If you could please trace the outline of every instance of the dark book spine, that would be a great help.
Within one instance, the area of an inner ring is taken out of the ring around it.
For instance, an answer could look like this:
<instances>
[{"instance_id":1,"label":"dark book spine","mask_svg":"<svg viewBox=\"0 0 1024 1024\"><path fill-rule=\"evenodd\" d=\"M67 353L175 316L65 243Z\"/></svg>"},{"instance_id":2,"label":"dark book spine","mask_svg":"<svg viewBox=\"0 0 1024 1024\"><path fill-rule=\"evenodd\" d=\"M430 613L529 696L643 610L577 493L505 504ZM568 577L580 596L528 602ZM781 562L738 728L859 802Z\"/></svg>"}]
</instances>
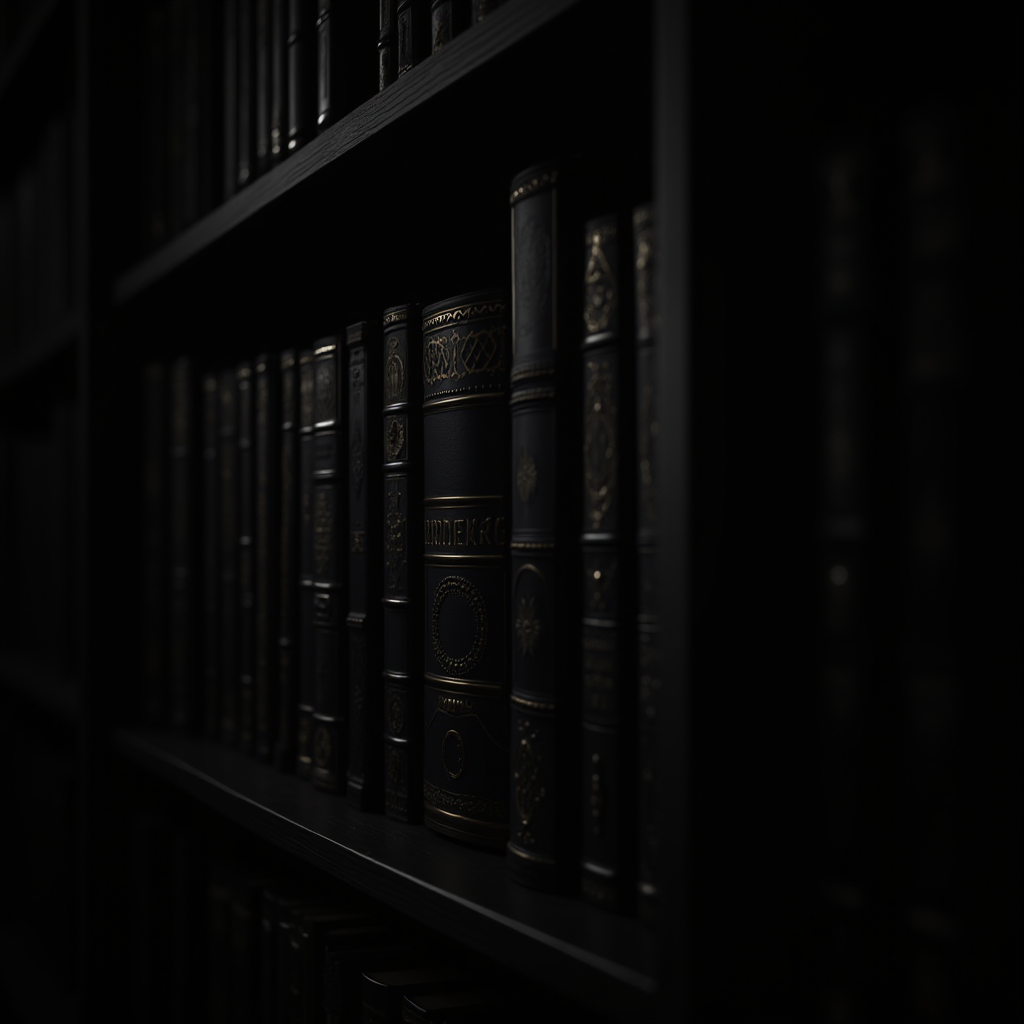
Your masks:
<instances>
[{"instance_id":1,"label":"dark book spine","mask_svg":"<svg viewBox=\"0 0 1024 1024\"><path fill-rule=\"evenodd\" d=\"M287 66L288 70L288 112L287 151L292 152L309 141L315 131L316 100L315 96L316 80L316 9L315 0L288 0Z\"/></svg>"},{"instance_id":2,"label":"dark book spine","mask_svg":"<svg viewBox=\"0 0 1024 1024\"><path fill-rule=\"evenodd\" d=\"M255 425L254 448L255 479L254 564L255 571L254 588L255 657L254 670L255 727L255 751L260 760L271 761L276 746L277 733L279 641L280 509L280 385L278 358L262 354L256 360L254 381L255 395Z\"/></svg>"},{"instance_id":3,"label":"dark book spine","mask_svg":"<svg viewBox=\"0 0 1024 1024\"><path fill-rule=\"evenodd\" d=\"M460 33L469 27L469 0L431 0L431 53L435 53L449 43Z\"/></svg>"},{"instance_id":4,"label":"dark book spine","mask_svg":"<svg viewBox=\"0 0 1024 1024\"><path fill-rule=\"evenodd\" d=\"M220 596L220 529L219 437L218 410L219 398L218 379L216 373L206 373L202 381L203 459L203 525L202 565L204 733L214 739L219 735L221 717Z\"/></svg>"},{"instance_id":5,"label":"dark book spine","mask_svg":"<svg viewBox=\"0 0 1024 1024\"><path fill-rule=\"evenodd\" d=\"M288 103L288 65L287 61L288 19L287 0L271 0L270 51L270 126L269 130L270 160L272 164L278 162L286 154Z\"/></svg>"},{"instance_id":6,"label":"dark book spine","mask_svg":"<svg viewBox=\"0 0 1024 1024\"><path fill-rule=\"evenodd\" d=\"M223 6L199 2L198 7L198 120L198 215L203 216L219 204L221 197L224 124L221 91L221 63L223 56Z\"/></svg>"},{"instance_id":7,"label":"dark book spine","mask_svg":"<svg viewBox=\"0 0 1024 1024\"><path fill-rule=\"evenodd\" d=\"M223 93L223 200L233 195L237 187L238 155L238 130L239 116L238 93L238 11L240 0L224 0L222 89Z\"/></svg>"},{"instance_id":8,"label":"dark book spine","mask_svg":"<svg viewBox=\"0 0 1024 1024\"><path fill-rule=\"evenodd\" d=\"M317 131L321 131L330 125L338 116L337 99L334 93L334 79L331 73L337 70L338 56L336 52L337 26L331 20L331 0L319 0L316 24L317 48Z\"/></svg>"},{"instance_id":9,"label":"dark book spine","mask_svg":"<svg viewBox=\"0 0 1024 1024\"><path fill-rule=\"evenodd\" d=\"M503 849L508 837L508 664L507 635L508 551L507 524L508 380L508 305L500 291L480 291L435 304L423 310L424 580L424 817L428 825L443 834L494 849Z\"/></svg>"},{"instance_id":10,"label":"dark book spine","mask_svg":"<svg viewBox=\"0 0 1024 1024\"><path fill-rule=\"evenodd\" d=\"M384 730L385 813L400 820L418 823L422 818L421 682L422 672L421 545L414 529L422 506L421 329L419 305L402 305L384 311L383 422L383 507Z\"/></svg>"},{"instance_id":11,"label":"dark book spine","mask_svg":"<svg viewBox=\"0 0 1024 1024\"><path fill-rule=\"evenodd\" d=\"M633 452L632 369L623 334L629 322L625 314L620 259L621 228L615 215L589 220L585 229L583 379L583 531L581 536L583 609L582 626L582 779L583 787L582 886L584 897L599 905L618 910L624 909L631 892L630 862L634 855L635 831L628 809L634 806L634 796L624 797L623 782L634 777L630 747L633 704L627 681L632 678L635 619L631 612L634 554L624 544L633 545L632 515L635 503L631 495L623 496L623 483L632 483L627 453Z\"/></svg>"},{"instance_id":12,"label":"dark book spine","mask_svg":"<svg viewBox=\"0 0 1024 1024\"><path fill-rule=\"evenodd\" d=\"M190 360L183 356L172 365L170 385L170 458L169 473L171 494L170 561L169 713L171 727L185 732L196 725L196 692L195 677L198 666L195 610L198 606L196 595L197 586L196 471L196 429L194 377Z\"/></svg>"},{"instance_id":13,"label":"dark book spine","mask_svg":"<svg viewBox=\"0 0 1024 1024\"><path fill-rule=\"evenodd\" d=\"M306 779L310 776L312 761L312 720L315 696L314 613L313 496L314 439L314 356L312 350L303 350L299 356L298 491L298 630L299 664L298 672L296 774Z\"/></svg>"},{"instance_id":14,"label":"dark book spine","mask_svg":"<svg viewBox=\"0 0 1024 1024\"><path fill-rule=\"evenodd\" d=\"M162 363L152 363L144 371L144 429L145 435L144 500L144 687L139 706L141 723L150 727L164 726L166 718L166 671L167 647L166 579L167 523L167 371Z\"/></svg>"},{"instance_id":15,"label":"dark book spine","mask_svg":"<svg viewBox=\"0 0 1024 1024\"><path fill-rule=\"evenodd\" d=\"M493 13L501 4L504 0L471 0L471 20L472 24L480 23L487 15Z\"/></svg>"},{"instance_id":16,"label":"dark book spine","mask_svg":"<svg viewBox=\"0 0 1024 1024\"><path fill-rule=\"evenodd\" d=\"M255 0L238 0L238 30L237 59L238 75L236 116L237 130L237 187L241 188L256 176L256 140L255 136L256 106L256 24Z\"/></svg>"},{"instance_id":17,"label":"dark book spine","mask_svg":"<svg viewBox=\"0 0 1024 1024\"><path fill-rule=\"evenodd\" d=\"M219 376L219 473L220 495L219 507L220 523L220 671L222 683L220 736L224 742L233 745L238 742L239 705L239 535L238 507L239 503L238 388L238 373L234 370L224 370Z\"/></svg>"},{"instance_id":18,"label":"dark book spine","mask_svg":"<svg viewBox=\"0 0 1024 1024\"><path fill-rule=\"evenodd\" d=\"M382 90L394 82L397 78L397 29L396 0L379 0L379 20L378 59L379 67L378 90Z\"/></svg>"},{"instance_id":19,"label":"dark book spine","mask_svg":"<svg viewBox=\"0 0 1024 1024\"><path fill-rule=\"evenodd\" d=\"M254 79L255 98L254 107L254 132L255 172L262 175L270 167L271 85L271 0L255 0Z\"/></svg>"},{"instance_id":20,"label":"dark book spine","mask_svg":"<svg viewBox=\"0 0 1024 1024\"><path fill-rule=\"evenodd\" d=\"M341 347L336 339L328 339L316 349L314 392L315 397L313 494L314 631L315 686L313 720L313 759L311 777L316 786L341 791L348 758L348 697L343 666L347 666L347 639L343 624L347 570L347 547L341 539L347 537L345 491L339 472L346 463L344 456L345 418L347 392L341 370Z\"/></svg>"},{"instance_id":21,"label":"dark book spine","mask_svg":"<svg viewBox=\"0 0 1024 1024\"><path fill-rule=\"evenodd\" d=\"M636 616L638 771L637 808L637 908L646 919L656 919L660 898L658 854L658 782L656 749L658 697L661 685L658 604L657 489L655 476L657 425L655 348L656 344L655 273L657 249L652 206L644 203L633 211L633 274L636 344L636 541L637 603Z\"/></svg>"},{"instance_id":22,"label":"dark book spine","mask_svg":"<svg viewBox=\"0 0 1024 1024\"><path fill-rule=\"evenodd\" d=\"M579 282L579 220L574 216L573 195L566 195L565 173L555 164L545 164L522 171L510 184L513 279L511 398L511 602L509 627L512 631L510 713L511 770L509 779L510 825L507 860L511 877L525 884L548 889L563 887L576 875L576 766L579 753L572 748L579 721L573 681L578 678L579 646L575 641L575 618L564 614L577 579L578 484L566 467L577 465L580 440L579 417L567 398L576 392L575 347L568 342L578 329L578 311L558 296L566 281ZM560 765L573 771L564 778Z\"/></svg>"},{"instance_id":23,"label":"dark book spine","mask_svg":"<svg viewBox=\"0 0 1024 1024\"><path fill-rule=\"evenodd\" d=\"M253 537L255 493L253 439L253 420L252 363L246 361L238 368L238 472L239 480L238 519L239 579L238 660L239 680L238 703L238 745L245 752L253 752L255 739L254 664L255 654L255 582Z\"/></svg>"},{"instance_id":24,"label":"dark book spine","mask_svg":"<svg viewBox=\"0 0 1024 1024\"><path fill-rule=\"evenodd\" d=\"M380 498L378 468L381 464L380 430L375 414L371 423L371 401L375 412L380 385L379 330L366 321L348 326L345 336L348 355L348 432L347 436L348 494L348 612L346 623L348 634L349 755L346 777L348 798L362 810L378 809L383 799L381 659L380 655L381 583L374 556L380 551Z\"/></svg>"},{"instance_id":25,"label":"dark book spine","mask_svg":"<svg viewBox=\"0 0 1024 1024\"><path fill-rule=\"evenodd\" d=\"M430 28L430 16L428 0L397 0L397 72L399 76L405 74L431 53Z\"/></svg>"},{"instance_id":26,"label":"dark book spine","mask_svg":"<svg viewBox=\"0 0 1024 1024\"><path fill-rule=\"evenodd\" d=\"M299 685L302 652L299 643L299 518L300 514L299 445L299 374L294 350L287 350L280 357L281 394L279 574L278 711L278 722L275 761L279 769L290 772L295 768Z\"/></svg>"}]
</instances>

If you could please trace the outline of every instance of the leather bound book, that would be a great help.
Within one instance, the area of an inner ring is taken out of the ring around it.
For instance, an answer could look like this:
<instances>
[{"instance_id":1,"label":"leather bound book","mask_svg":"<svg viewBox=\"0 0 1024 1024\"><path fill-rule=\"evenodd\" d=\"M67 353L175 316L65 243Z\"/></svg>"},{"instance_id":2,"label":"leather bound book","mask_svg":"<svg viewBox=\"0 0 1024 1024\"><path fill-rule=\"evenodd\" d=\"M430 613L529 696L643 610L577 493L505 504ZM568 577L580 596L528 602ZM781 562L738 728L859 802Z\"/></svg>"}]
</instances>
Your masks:
<instances>
[{"instance_id":1,"label":"leather bound book","mask_svg":"<svg viewBox=\"0 0 1024 1024\"><path fill-rule=\"evenodd\" d=\"M367 0L358 3L318 0L316 28L317 39L317 132L322 131L371 96L374 88L374 59L372 51L363 41L368 42L375 29L374 20L376 16L373 5Z\"/></svg>"},{"instance_id":2,"label":"leather bound book","mask_svg":"<svg viewBox=\"0 0 1024 1024\"><path fill-rule=\"evenodd\" d=\"M460 33L469 27L469 0L431 0L431 53L435 53L446 45Z\"/></svg>"},{"instance_id":3,"label":"leather bound book","mask_svg":"<svg viewBox=\"0 0 1024 1024\"><path fill-rule=\"evenodd\" d=\"M349 754L346 776L348 798L362 810L377 809L383 802L382 713L381 656L381 581L376 558L380 549L381 518L380 497L381 435L376 413L380 386L380 331L376 325L364 321L349 326L346 331L348 406L347 458L348 530L348 612L346 620L348 635Z\"/></svg>"},{"instance_id":4,"label":"leather bound book","mask_svg":"<svg viewBox=\"0 0 1024 1024\"><path fill-rule=\"evenodd\" d=\"M441 991L450 991L459 987L469 988L474 982L470 974L458 970L430 967L413 967L401 969L372 970L364 973L362 979L362 1019L365 1024L401 1024L403 1000L408 995Z\"/></svg>"},{"instance_id":5,"label":"leather bound book","mask_svg":"<svg viewBox=\"0 0 1024 1024\"><path fill-rule=\"evenodd\" d=\"M383 446L383 604L384 658L383 673L385 809L388 815L403 821L420 822L422 815L421 679L422 675L422 550L417 530L422 499L422 420L419 412L422 402L421 349L421 317L419 305L403 305L386 309L383 318Z\"/></svg>"},{"instance_id":6,"label":"leather bound book","mask_svg":"<svg viewBox=\"0 0 1024 1024\"><path fill-rule=\"evenodd\" d=\"M269 77L270 82L269 121L269 151L271 165L282 159L286 151L287 120L288 108L287 102L288 74L287 58L288 20L287 0L271 0L270 27Z\"/></svg>"},{"instance_id":7,"label":"leather bound book","mask_svg":"<svg viewBox=\"0 0 1024 1024\"><path fill-rule=\"evenodd\" d=\"M287 151L291 153L309 141L315 133L316 97L316 0L288 0L287 68L288 72L287 100L288 104Z\"/></svg>"},{"instance_id":8,"label":"leather bound book","mask_svg":"<svg viewBox=\"0 0 1024 1024\"><path fill-rule=\"evenodd\" d=\"M221 711L220 738L233 746L238 740L239 704L239 669L238 665L239 643L239 525L238 518L239 492L238 407L238 373L234 369L222 371L219 376L219 418L218 431L219 453L218 462L220 493L219 507L220 549L219 581L220 585L220 639Z\"/></svg>"},{"instance_id":9,"label":"leather bound book","mask_svg":"<svg viewBox=\"0 0 1024 1024\"><path fill-rule=\"evenodd\" d=\"M335 75L341 70L339 66L340 54L338 26L331 20L331 0L318 0L316 25L317 61L317 112L316 125L318 133L329 126L339 115L337 99L335 95Z\"/></svg>"},{"instance_id":10,"label":"leather bound book","mask_svg":"<svg viewBox=\"0 0 1024 1024\"><path fill-rule=\"evenodd\" d=\"M255 122L254 126L255 146L255 167L257 173L262 174L270 167L271 77L271 0L255 0L254 86L255 90Z\"/></svg>"},{"instance_id":11,"label":"leather bound book","mask_svg":"<svg viewBox=\"0 0 1024 1024\"><path fill-rule=\"evenodd\" d=\"M589 220L585 227L585 254L582 357L583 421L582 644L582 888L585 898L608 909L625 910L632 893L631 863L635 858L635 831L630 813L636 797L624 794L624 782L635 778L631 748L634 696L628 681L633 679L635 622L632 600L634 592L634 497L624 486L632 484L629 453L635 452L632 408L634 368L624 337L631 325L620 269L621 245L629 246L629 231L614 214Z\"/></svg>"},{"instance_id":12,"label":"leather bound book","mask_svg":"<svg viewBox=\"0 0 1024 1024\"><path fill-rule=\"evenodd\" d=\"M397 54L397 72L400 77L431 53L430 32L430 16L428 0L397 0Z\"/></svg>"},{"instance_id":13,"label":"leather bound book","mask_svg":"<svg viewBox=\"0 0 1024 1024\"><path fill-rule=\"evenodd\" d=\"M220 511L219 507L220 489L218 460L219 448L218 416L219 396L217 373L205 373L202 380L202 535L202 577L204 733L212 739L219 735L221 715L221 662L219 646L220 630Z\"/></svg>"},{"instance_id":14,"label":"leather bound book","mask_svg":"<svg viewBox=\"0 0 1024 1024\"><path fill-rule=\"evenodd\" d=\"M169 484L171 517L169 535L170 578L169 611L169 712L171 728L188 732L197 725L197 694L198 644L196 613L200 603L197 598L198 553L196 437L196 387L191 361L185 356L172 363L170 382L170 437Z\"/></svg>"},{"instance_id":15,"label":"leather bound book","mask_svg":"<svg viewBox=\"0 0 1024 1024\"><path fill-rule=\"evenodd\" d=\"M256 176L256 70L255 61L256 19L255 0L239 0L237 9L238 27L237 62L238 74L236 118L237 122L237 187L242 188Z\"/></svg>"},{"instance_id":16,"label":"leather bound book","mask_svg":"<svg viewBox=\"0 0 1024 1024\"><path fill-rule=\"evenodd\" d=\"M299 375L295 350L289 349L280 355L281 398L280 477L280 508L278 590L279 626L278 653L278 702L275 756L275 763L280 770L290 772L295 768L300 665L299 626Z\"/></svg>"},{"instance_id":17,"label":"leather bound book","mask_svg":"<svg viewBox=\"0 0 1024 1024\"><path fill-rule=\"evenodd\" d=\"M345 481L339 475L348 462L345 453L347 390L341 368L342 338L324 338L315 350L313 468L313 509L314 697L311 777L316 786L341 791L348 759L348 695L344 667L348 664L346 631L344 626L347 574L347 509Z\"/></svg>"},{"instance_id":18,"label":"leather bound book","mask_svg":"<svg viewBox=\"0 0 1024 1024\"><path fill-rule=\"evenodd\" d=\"M426 958L421 947L398 943L384 933L379 941L371 940L356 945L335 943L329 938L325 948L324 1007L328 1024L344 1024L361 1019L362 994L362 975L366 972L399 969L426 965Z\"/></svg>"},{"instance_id":19,"label":"leather bound book","mask_svg":"<svg viewBox=\"0 0 1024 1024\"><path fill-rule=\"evenodd\" d=\"M575 682L579 674L579 653L574 616L565 617L577 585L579 486L572 468L578 465L580 437L578 408L570 398L578 392L578 308L565 300L568 280L574 293L582 272L578 241L582 223L577 213L578 182L567 182L568 166L549 163L523 170L511 183L513 289L511 395L511 673L510 718L511 727L510 830L507 857L511 877L530 886L552 889L577 880L578 846L577 818L578 708Z\"/></svg>"},{"instance_id":20,"label":"leather bound book","mask_svg":"<svg viewBox=\"0 0 1024 1024\"><path fill-rule=\"evenodd\" d=\"M427 824L442 834L493 849L503 849L508 837L508 653L507 649L508 539L507 535L508 371L508 302L499 289L464 294L423 309L424 574L424 816Z\"/></svg>"},{"instance_id":21,"label":"leather bound book","mask_svg":"<svg viewBox=\"0 0 1024 1024\"><path fill-rule=\"evenodd\" d=\"M659 898L658 847L658 786L656 760L657 699L661 684L657 588L658 578L657 517L654 445L657 437L655 344L657 335L654 287L656 259L653 207L648 202L633 210L633 272L636 352L636 525L637 607L636 624L638 701L637 710L638 748L637 841L637 909L650 920L656 916Z\"/></svg>"},{"instance_id":22,"label":"leather bound book","mask_svg":"<svg viewBox=\"0 0 1024 1024\"><path fill-rule=\"evenodd\" d=\"M156 362L145 366L143 383L144 405L144 441L145 459L143 489L144 515L143 549L144 553L144 634L143 638L144 688L138 706L142 724L151 727L163 727L166 719L167 597L166 576L167 567L167 502L168 490L167 467L167 369L162 363Z\"/></svg>"},{"instance_id":23,"label":"leather bound book","mask_svg":"<svg viewBox=\"0 0 1024 1024\"><path fill-rule=\"evenodd\" d=\"M379 64L378 91L393 83L397 77L397 23L396 0L379 0L379 17L378 60Z\"/></svg>"},{"instance_id":24,"label":"leather bound book","mask_svg":"<svg viewBox=\"0 0 1024 1024\"><path fill-rule=\"evenodd\" d=\"M280 394L279 357L262 354L255 360L255 433L254 440L255 490L254 554L255 644L254 686L255 707L255 753L264 762L272 759L277 739L279 640L280 514Z\"/></svg>"},{"instance_id":25,"label":"leather bound book","mask_svg":"<svg viewBox=\"0 0 1024 1024\"><path fill-rule=\"evenodd\" d=\"M471 23L475 24L481 21L500 6L503 0L471 0Z\"/></svg>"},{"instance_id":26,"label":"leather bound book","mask_svg":"<svg viewBox=\"0 0 1024 1024\"><path fill-rule=\"evenodd\" d=\"M314 611L313 502L314 433L314 353L307 349L299 353L298 368L299 397L298 446L298 668L296 774L303 778L310 777L312 762L312 719L315 695Z\"/></svg>"},{"instance_id":27,"label":"leather bound book","mask_svg":"<svg viewBox=\"0 0 1024 1024\"><path fill-rule=\"evenodd\" d=\"M238 666L239 679L238 700L238 747L247 753L255 750L255 707L254 684L255 642L255 555L253 542L255 494L253 438L254 409L252 383L253 369L251 362L245 361L238 367L238 531L239 569Z\"/></svg>"}]
</instances>

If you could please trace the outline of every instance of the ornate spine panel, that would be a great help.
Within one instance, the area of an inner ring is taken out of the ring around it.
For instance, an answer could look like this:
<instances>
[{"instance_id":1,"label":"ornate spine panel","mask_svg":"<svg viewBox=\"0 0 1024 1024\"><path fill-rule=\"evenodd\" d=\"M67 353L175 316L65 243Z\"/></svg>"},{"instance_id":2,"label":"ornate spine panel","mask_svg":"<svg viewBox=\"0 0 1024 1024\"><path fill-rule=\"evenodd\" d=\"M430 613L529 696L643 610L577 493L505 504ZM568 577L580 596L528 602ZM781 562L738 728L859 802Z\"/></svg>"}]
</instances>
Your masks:
<instances>
[{"instance_id":1,"label":"ornate spine panel","mask_svg":"<svg viewBox=\"0 0 1024 1024\"><path fill-rule=\"evenodd\" d=\"M346 513L339 473L345 463L342 453L347 392L341 375L339 338L326 338L315 349L313 466L314 692L311 778L322 789L341 790L347 758L348 726L348 700L342 667L347 665L347 643L342 621L347 571L346 545L340 539L347 536Z\"/></svg>"},{"instance_id":2,"label":"ornate spine panel","mask_svg":"<svg viewBox=\"0 0 1024 1024\"><path fill-rule=\"evenodd\" d=\"M588 220L585 229L583 375L583 532L581 536L583 600L582 637L582 780L583 788L582 887L585 898L609 909L624 910L631 895L631 864L635 855L635 831L631 813L633 796L625 797L623 781L633 778L631 746L634 703L628 681L633 675L635 621L631 606L634 589L632 550L627 554L625 541L632 547L634 500L622 494L622 482L631 480L624 454L634 452L633 367L621 332L629 320L620 274L620 239L625 235L615 214Z\"/></svg>"},{"instance_id":3,"label":"ornate spine panel","mask_svg":"<svg viewBox=\"0 0 1024 1024\"><path fill-rule=\"evenodd\" d=\"M280 383L278 358L265 354L256 359L255 392L255 526L254 535L255 587L255 688L256 754L262 761L272 760L277 738L279 638L280 512Z\"/></svg>"},{"instance_id":4,"label":"ornate spine panel","mask_svg":"<svg viewBox=\"0 0 1024 1024\"><path fill-rule=\"evenodd\" d=\"M167 542L167 370L163 363L156 362L146 366L144 372L145 451L144 486L144 643L145 687L139 706L142 723L152 728L165 725L166 708L167 606L166 602Z\"/></svg>"},{"instance_id":5,"label":"ornate spine panel","mask_svg":"<svg viewBox=\"0 0 1024 1024\"><path fill-rule=\"evenodd\" d=\"M238 504L239 500L238 401L238 376L236 370L223 370L219 376L219 398L220 406L219 429L220 541L220 670L222 682L220 735L223 742L234 745L238 739L239 671L238 667L239 575L239 545Z\"/></svg>"},{"instance_id":6,"label":"ornate spine panel","mask_svg":"<svg viewBox=\"0 0 1024 1024\"><path fill-rule=\"evenodd\" d=\"M414 529L422 502L422 423L419 411L422 401L420 306L404 305L384 310L383 423L383 519L384 741L385 812L393 818L418 823L422 816L422 738L419 728L422 693L419 682L422 673L421 546Z\"/></svg>"},{"instance_id":7,"label":"ornate spine panel","mask_svg":"<svg viewBox=\"0 0 1024 1024\"><path fill-rule=\"evenodd\" d=\"M398 47L397 72L400 77L430 54L430 14L427 0L398 0L397 8Z\"/></svg>"},{"instance_id":8,"label":"ornate spine panel","mask_svg":"<svg viewBox=\"0 0 1024 1024\"><path fill-rule=\"evenodd\" d=\"M460 33L469 27L469 0L431 0L431 53L435 53L449 43Z\"/></svg>"},{"instance_id":9,"label":"ornate spine panel","mask_svg":"<svg viewBox=\"0 0 1024 1024\"><path fill-rule=\"evenodd\" d=\"M423 309L424 578L424 816L427 824L442 834L501 850L508 838L507 611L507 523L508 375L507 361L508 305L500 290L486 290L456 297Z\"/></svg>"},{"instance_id":10,"label":"ornate spine panel","mask_svg":"<svg viewBox=\"0 0 1024 1024\"><path fill-rule=\"evenodd\" d=\"M216 373L205 373L202 380L203 458L203 518L202 573L204 733L214 739L219 733L221 715L220 634L220 587L219 508L220 487L218 461L219 440L218 435L218 379Z\"/></svg>"},{"instance_id":11,"label":"ornate spine panel","mask_svg":"<svg viewBox=\"0 0 1024 1024\"><path fill-rule=\"evenodd\" d=\"M633 210L633 258L636 346L636 493L637 607L636 624L638 701L637 705L638 751L638 773L637 890L638 908L647 918L655 918L659 903L658 840L658 782L656 766L656 737L658 696L661 684L658 603L657 487L654 475L657 430L655 349L657 332L654 285L657 250L652 206L648 202Z\"/></svg>"},{"instance_id":12,"label":"ornate spine panel","mask_svg":"<svg viewBox=\"0 0 1024 1024\"><path fill-rule=\"evenodd\" d=\"M375 324L360 322L346 328L346 345L348 352L348 536L348 634L349 756L346 776L348 798L362 810L378 809L383 799L381 658L380 651L380 577L371 554L380 550L380 496L377 473L381 460L380 432L375 418L370 422L370 404L379 394L379 334Z\"/></svg>"},{"instance_id":13,"label":"ornate spine panel","mask_svg":"<svg viewBox=\"0 0 1024 1024\"><path fill-rule=\"evenodd\" d=\"M298 453L299 385L295 350L289 349L280 355L281 403L279 568L278 715L275 755L275 763L281 771L293 771L295 764L301 652L298 645L299 561L299 468Z\"/></svg>"},{"instance_id":14,"label":"ornate spine panel","mask_svg":"<svg viewBox=\"0 0 1024 1024\"><path fill-rule=\"evenodd\" d=\"M196 579L195 552L197 531L195 521L195 410L194 379L191 363L187 357L181 357L172 364L170 386L170 412L171 416L169 473L171 494L169 619L170 623L169 676L169 709L171 727L188 731L196 725L195 689L194 680L197 667L196 648Z\"/></svg>"},{"instance_id":15,"label":"ornate spine panel","mask_svg":"<svg viewBox=\"0 0 1024 1024\"><path fill-rule=\"evenodd\" d=\"M378 58L379 67L378 92L397 80L396 11L396 0L379 0L379 25Z\"/></svg>"},{"instance_id":16,"label":"ornate spine panel","mask_svg":"<svg viewBox=\"0 0 1024 1024\"><path fill-rule=\"evenodd\" d=\"M252 363L245 360L238 369L238 456L239 498L238 510L239 588L238 668L239 674L238 719L238 745L245 753L254 751L255 727L254 672L255 645L254 562L253 533L254 505L254 478L252 434L253 424Z\"/></svg>"},{"instance_id":17,"label":"ornate spine panel","mask_svg":"<svg viewBox=\"0 0 1024 1024\"><path fill-rule=\"evenodd\" d=\"M526 169L512 180L510 196L513 270L511 408L511 556L510 835L506 855L511 876L521 883L548 889L564 887L575 874L578 831L575 816L578 713L573 681L578 678L579 654L574 620L560 615L577 583L578 486L568 467L578 462L580 419L565 397L575 392L576 352L574 343L578 309L558 298L563 281L579 282L579 222L574 210L575 184L566 196L566 167L552 163ZM572 774L563 778L559 765L568 766Z\"/></svg>"},{"instance_id":18,"label":"ornate spine panel","mask_svg":"<svg viewBox=\"0 0 1024 1024\"><path fill-rule=\"evenodd\" d=\"M288 27L287 50L288 83L287 92L288 114L287 151L291 153L309 141L314 134L316 70L315 34L316 14L315 0L288 0Z\"/></svg>"},{"instance_id":19,"label":"ornate spine panel","mask_svg":"<svg viewBox=\"0 0 1024 1024\"><path fill-rule=\"evenodd\" d=\"M313 494L314 444L314 353L310 350L303 350L299 357L298 484L298 650L299 656L298 669L296 774L304 778L309 778L312 764L312 719L315 698L314 617Z\"/></svg>"}]
</instances>

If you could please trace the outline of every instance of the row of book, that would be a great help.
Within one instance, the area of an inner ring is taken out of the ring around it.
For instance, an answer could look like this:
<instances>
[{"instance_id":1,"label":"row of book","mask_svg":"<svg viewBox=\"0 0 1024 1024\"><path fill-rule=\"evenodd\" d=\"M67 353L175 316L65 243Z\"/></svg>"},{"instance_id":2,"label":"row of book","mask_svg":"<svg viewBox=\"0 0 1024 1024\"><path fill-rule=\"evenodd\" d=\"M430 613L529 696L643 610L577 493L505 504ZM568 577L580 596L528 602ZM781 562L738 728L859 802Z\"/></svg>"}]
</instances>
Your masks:
<instances>
[{"instance_id":1,"label":"row of book","mask_svg":"<svg viewBox=\"0 0 1024 1024\"><path fill-rule=\"evenodd\" d=\"M498 6L500 0L357 0L224 0L220 4L196 0L153 0L147 13L145 88L149 145L144 248L157 247L292 153L435 52Z\"/></svg>"},{"instance_id":2,"label":"row of book","mask_svg":"<svg viewBox=\"0 0 1024 1024\"><path fill-rule=\"evenodd\" d=\"M0 358L9 358L61 326L72 304L72 186L72 120L67 112L56 112L49 119L22 154L17 165L5 170L0 182Z\"/></svg>"},{"instance_id":3,"label":"row of book","mask_svg":"<svg viewBox=\"0 0 1024 1024\"><path fill-rule=\"evenodd\" d=\"M148 369L146 510L148 721L195 728L347 796L360 806L507 854L511 875L528 885L583 893L606 907L657 906L654 725L658 687L656 564L654 239L651 207L586 219L579 166L565 161L529 168L512 181L512 302L506 286L463 294L425 306L403 304L302 348L262 354L226 368L199 368L187 357Z\"/></svg>"}]
</instances>

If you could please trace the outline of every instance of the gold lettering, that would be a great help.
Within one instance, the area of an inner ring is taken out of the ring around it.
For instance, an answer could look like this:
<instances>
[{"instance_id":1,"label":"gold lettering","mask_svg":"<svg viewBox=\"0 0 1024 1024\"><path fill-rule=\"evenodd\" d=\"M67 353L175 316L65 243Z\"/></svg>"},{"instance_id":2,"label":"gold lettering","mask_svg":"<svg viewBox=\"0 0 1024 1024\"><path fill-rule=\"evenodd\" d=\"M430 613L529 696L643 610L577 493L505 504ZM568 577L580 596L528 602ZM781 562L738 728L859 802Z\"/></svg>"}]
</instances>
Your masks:
<instances>
[{"instance_id":1,"label":"gold lettering","mask_svg":"<svg viewBox=\"0 0 1024 1024\"><path fill-rule=\"evenodd\" d=\"M478 542L476 529L477 523L476 518L467 520L468 525L467 536L467 544L470 546L476 546Z\"/></svg>"},{"instance_id":2,"label":"gold lettering","mask_svg":"<svg viewBox=\"0 0 1024 1024\"><path fill-rule=\"evenodd\" d=\"M455 545L458 546L465 546L465 539L466 519L460 519L455 521L454 525Z\"/></svg>"}]
</instances>

